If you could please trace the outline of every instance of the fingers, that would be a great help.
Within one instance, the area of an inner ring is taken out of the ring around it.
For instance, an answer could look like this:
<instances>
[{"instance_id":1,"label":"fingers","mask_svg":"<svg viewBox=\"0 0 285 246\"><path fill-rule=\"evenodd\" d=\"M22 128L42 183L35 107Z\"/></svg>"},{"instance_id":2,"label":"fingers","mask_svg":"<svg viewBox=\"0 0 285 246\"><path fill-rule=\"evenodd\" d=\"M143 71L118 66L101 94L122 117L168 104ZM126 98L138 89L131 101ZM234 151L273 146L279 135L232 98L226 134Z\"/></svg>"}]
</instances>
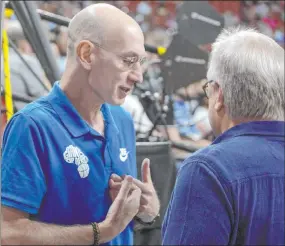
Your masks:
<instances>
[{"instance_id":1,"label":"fingers","mask_svg":"<svg viewBox=\"0 0 285 246\"><path fill-rule=\"evenodd\" d=\"M140 188L142 192L142 193L147 194L152 194L152 190L149 189L149 186L145 186L147 185L143 183L139 180L135 179L133 179L133 182L132 189L135 189L134 185ZM120 190L122 183L123 182L114 182L111 178L109 181L109 185L110 189L113 189Z\"/></svg>"},{"instance_id":2,"label":"fingers","mask_svg":"<svg viewBox=\"0 0 285 246\"><path fill-rule=\"evenodd\" d=\"M133 184L133 178L130 176L126 176L122 183L121 187L119 191L118 195L116 199L118 199L124 201L128 196Z\"/></svg>"},{"instance_id":3,"label":"fingers","mask_svg":"<svg viewBox=\"0 0 285 246\"><path fill-rule=\"evenodd\" d=\"M148 199L146 195L142 194L141 197L140 201L140 205L143 205L141 206L146 205L149 203Z\"/></svg>"},{"instance_id":4,"label":"fingers","mask_svg":"<svg viewBox=\"0 0 285 246\"><path fill-rule=\"evenodd\" d=\"M123 180L121 177L116 174L112 174L109 180L109 186L111 189L115 189L119 190L121 187L121 183Z\"/></svg>"},{"instance_id":5,"label":"fingers","mask_svg":"<svg viewBox=\"0 0 285 246\"><path fill-rule=\"evenodd\" d=\"M150 190L149 186L146 184L137 179L133 179L133 183L137 186L142 190L142 193L149 194L153 193L152 192L152 190Z\"/></svg>"},{"instance_id":6,"label":"fingers","mask_svg":"<svg viewBox=\"0 0 285 246\"><path fill-rule=\"evenodd\" d=\"M113 173L110 178L111 179L116 182L120 182L123 181L124 177L122 178L116 174Z\"/></svg>"},{"instance_id":7,"label":"fingers","mask_svg":"<svg viewBox=\"0 0 285 246\"><path fill-rule=\"evenodd\" d=\"M149 200L148 195L141 194L140 202L141 205L145 205L149 203ZM121 183L115 183L111 186L109 186L113 189L119 191L121 187ZM135 190L139 189L140 190L140 194L141 193L141 189L137 186L134 184L132 184L132 186L130 190L130 194L131 193L135 191L138 192Z\"/></svg>"},{"instance_id":8,"label":"fingers","mask_svg":"<svg viewBox=\"0 0 285 246\"><path fill-rule=\"evenodd\" d=\"M109 185L110 189L120 190L121 186L122 186L122 182L114 182L111 178L109 181ZM133 182L131 189L132 190L136 189L137 188L138 188Z\"/></svg>"},{"instance_id":9,"label":"fingers","mask_svg":"<svg viewBox=\"0 0 285 246\"><path fill-rule=\"evenodd\" d=\"M131 194L135 196L139 195L141 198L141 191L137 186L133 185L133 190L132 188Z\"/></svg>"},{"instance_id":10,"label":"fingers","mask_svg":"<svg viewBox=\"0 0 285 246\"><path fill-rule=\"evenodd\" d=\"M150 168L150 160L147 158L145 158L142 163L141 170L142 182L145 183L152 183L151 173Z\"/></svg>"},{"instance_id":11,"label":"fingers","mask_svg":"<svg viewBox=\"0 0 285 246\"><path fill-rule=\"evenodd\" d=\"M109 181L109 186L111 189L115 189L119 190L121 187L122 182L115 182L113 181L115 180L111 179Z\"/></svg>"},{"instance_id":12,"label":"fingers","mask_svg":"<svg viewBox=\"0 0 285 246\"><path fill-rule=\"evenodd\" d=\"M110 190L109 194L111 198L111 199L113 202L116 198L118 194L119 190L115 190L114 189Z\"/></svg>"},{"instance_id":13,"label":"fingers","mask_svg":"<svg viewBox=\"0 0 285 246\"><path fill-rule=\"evenodd\" d=\"M145 205L141 205L139 209L139 212L145 212L147 210L147 206Z\"/></svg>"},{"instance_id":14,"label":"fingers","mask_svg":"<svg viewBox=\"0 0 285 246\"><path fill-rule=\"evenodd\" d=\"M109 181L109 185L110 189L113 189L120 190L122 183L123 180L125 180L126 175L123 176L124 179L123 179L119 176L115 174L112 174L110 179ZM152 194L153 192L153 191L148 184L142 182L142 181L133 178L133 182L132 189L135 189L134 185L139 187L144 194ZM151 185L153 185L151 180L149 168L149 159L145 159L143 162L143 165L147 165L144 168L144 169L148 170L145 173L150 176L146 179L151 181ZM141 168L143 169L143 167ZM149 171L149 175L148 173Z\"/></svg>"},{"instance_id":15,"label":"fingers","mask_svg":"<svg viewBox=\"0 0 285 246\"><path fill-rule=\"evenodd\" d=\"M140 205L141 191L136 185L135 188L130 192L132 193L128 196L127 200L133 204L134 206L136 203L137 207L137 211L136 213L138 212Z\"/></svg>"}]
</instances>

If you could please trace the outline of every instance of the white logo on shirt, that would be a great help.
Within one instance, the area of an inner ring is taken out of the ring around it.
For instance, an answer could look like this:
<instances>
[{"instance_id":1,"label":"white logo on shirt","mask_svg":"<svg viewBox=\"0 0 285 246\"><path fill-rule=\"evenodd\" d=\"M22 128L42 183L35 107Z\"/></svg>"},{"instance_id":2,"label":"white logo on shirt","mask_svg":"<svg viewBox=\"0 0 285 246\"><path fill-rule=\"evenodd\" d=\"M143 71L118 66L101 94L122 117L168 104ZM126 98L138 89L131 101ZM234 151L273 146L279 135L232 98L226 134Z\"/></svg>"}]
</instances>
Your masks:
<instances>
[{"instance_id":1,"label":"white logo on shirt","mask_svg":"<svg viewBox=\"0 0 285 246\"><path fill-rule=\"evenodd\" d=\"M127 160L128 156L129 151L128 153L126 150L126 148L120 148L120 155L119 156L121 161L124 162Z\"/></svg>"},{"instance_id":2,"label":"white logo on shirt","mask_svg":"<svg viewBox=\"0 0 285 246\"><path fill-rule=\"evenodd\" d=\"M77 169L79 174L81 178L85 178L88 176L89 172L88 158L85 156L79 148L75 146L69 145L66 149L63 154L64 158L67 163L73 163L77 165L78 167Z\"/></svg>"}]
</instances>

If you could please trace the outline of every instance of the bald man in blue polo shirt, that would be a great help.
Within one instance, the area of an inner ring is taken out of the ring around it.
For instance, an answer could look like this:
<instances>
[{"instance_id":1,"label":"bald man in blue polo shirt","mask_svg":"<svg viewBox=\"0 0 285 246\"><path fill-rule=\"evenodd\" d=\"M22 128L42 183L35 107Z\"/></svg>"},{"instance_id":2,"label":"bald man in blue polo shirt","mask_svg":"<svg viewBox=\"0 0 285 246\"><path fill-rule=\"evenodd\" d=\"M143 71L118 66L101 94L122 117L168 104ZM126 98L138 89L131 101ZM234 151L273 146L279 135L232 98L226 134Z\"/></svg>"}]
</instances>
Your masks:
<instances>
[{"instance_id":1,"label":"bald man in blue polo shirt","mask_svg":"<svg viewBox=\"0 0 285 246\"><path fill-rule=\"evenodd\" d=\"M2 186L2 197L1 244L55 245L90 245L94 244L125 245L133 245L133 222L134 216L143 223L151 223L159 213L159 201L151 180L149 159L143 162L142 172L142 181L137 180L135 140L134 126L130 115L119 106L131 91L135 83L142 81L141 65L145 56L143 33L137 23L122 11L108 4L95 4L84 9L73 18L68 28L68 55L66 69L60 81L56 82L50 94L30 104L11 119L6 128L3 139L2 172L1 182Z\"/></svg>"}]
</instances>

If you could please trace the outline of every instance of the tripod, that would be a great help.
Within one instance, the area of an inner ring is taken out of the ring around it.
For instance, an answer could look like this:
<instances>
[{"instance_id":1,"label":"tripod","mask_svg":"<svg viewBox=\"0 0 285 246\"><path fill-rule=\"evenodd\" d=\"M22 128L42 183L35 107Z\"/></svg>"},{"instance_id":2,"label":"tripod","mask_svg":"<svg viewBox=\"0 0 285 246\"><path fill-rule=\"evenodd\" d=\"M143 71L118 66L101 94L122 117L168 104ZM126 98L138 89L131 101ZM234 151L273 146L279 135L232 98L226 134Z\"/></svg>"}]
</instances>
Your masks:
<instances>
[{"instance_id":1,"label":"tripod","mask_svg":"<svg viewBox=\"0 0 285 246\"><path fill-rule=\"evenodd\" d=\"M152 127L149 131L144 133L144 138L143 136L144 141L152 142L157 141L162 142L160 141L165 141L169 140L167 128L167 121L166 119L169 112L169 96L165 94L163 83L163 79L160 75L160 71L156 71L155 67L152 67L161 62L159 59L154 59L147 64L147 69L144 75L144 81L143 85L136 85L137 95L138 96L146 114L152 123ZM153 136L154 131L156 130L158 126L163 126L164 130L166 134L166 139L162 137Z\"/></svg>"}]
</instances>

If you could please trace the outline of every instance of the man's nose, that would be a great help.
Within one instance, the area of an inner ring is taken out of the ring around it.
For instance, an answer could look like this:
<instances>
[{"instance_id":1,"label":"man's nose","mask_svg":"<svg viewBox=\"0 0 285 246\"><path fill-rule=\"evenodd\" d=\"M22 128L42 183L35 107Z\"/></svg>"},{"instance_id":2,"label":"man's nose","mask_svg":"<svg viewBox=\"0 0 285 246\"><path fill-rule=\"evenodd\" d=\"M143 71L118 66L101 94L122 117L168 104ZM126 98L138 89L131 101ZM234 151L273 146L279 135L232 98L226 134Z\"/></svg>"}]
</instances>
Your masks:
<instances>
[{"instance_id":1,"label":"man's nose","mask_svg":"<svg viewBox=\"0 0 285 246\"><path fill-rule=\"evenodd\" d=\"M137 83L142 83L143 81L143 75L142 68L140 64L137 64L134 68L130 73L130 75L129 75L131 80L136 82Z\"/></svg>"}]
</instances>

